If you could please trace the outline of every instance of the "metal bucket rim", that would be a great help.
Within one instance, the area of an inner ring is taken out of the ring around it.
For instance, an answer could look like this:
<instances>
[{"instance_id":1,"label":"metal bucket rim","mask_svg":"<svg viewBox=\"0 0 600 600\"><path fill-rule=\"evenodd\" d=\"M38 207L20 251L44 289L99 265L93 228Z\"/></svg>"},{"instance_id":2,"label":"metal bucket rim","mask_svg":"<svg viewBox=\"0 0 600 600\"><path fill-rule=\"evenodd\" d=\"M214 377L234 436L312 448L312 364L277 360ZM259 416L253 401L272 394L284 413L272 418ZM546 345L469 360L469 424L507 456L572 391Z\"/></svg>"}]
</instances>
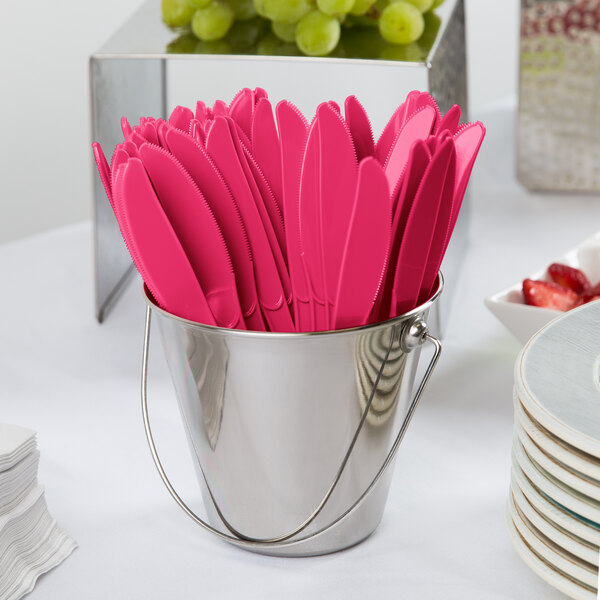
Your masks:
<instances>
[{"instance_id":1,"label":"metal bucket rim","mask_svg":"<svg viewBox=\"0 0 600 600\"><path fill-rule=\"evenodd\" d=\"M145 283L143 285L143 293L146 302L151 309L174 321L178 322L190 328L206 332L240 336L252 338L276 339L283 339L287 338L294 339L312 337L326 337L351 335L368 331L374 331L380 328L386 328L398 324L423 312L430 307L442 292L444 285L444 279L441 271L439 271L436 280L437 286L435 291L428 300L408 312L388 320L356 327L343 329L311 332L266 332L226 328L195 322L173 314L158 306L152 297Z\"/></svg>"}]
</instances>

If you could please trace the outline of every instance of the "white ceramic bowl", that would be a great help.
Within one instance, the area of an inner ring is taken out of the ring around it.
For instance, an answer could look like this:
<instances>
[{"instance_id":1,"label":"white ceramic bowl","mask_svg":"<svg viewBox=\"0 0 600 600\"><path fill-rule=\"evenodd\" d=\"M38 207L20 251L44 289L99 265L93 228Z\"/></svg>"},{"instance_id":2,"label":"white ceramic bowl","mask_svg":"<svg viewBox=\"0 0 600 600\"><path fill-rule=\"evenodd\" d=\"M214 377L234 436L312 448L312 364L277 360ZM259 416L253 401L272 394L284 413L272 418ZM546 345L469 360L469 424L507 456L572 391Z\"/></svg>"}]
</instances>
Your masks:
<instances>
[{"instance_id":1,"label":"white ceramic bowl","mask_svg":"<svg viewBox=\"0 0 600 600\"><path fill-rule=\"evenodd\" d=\"M585 240L576 247L551 261L541 269L532 274L524 275L518 283L485 299L485 304L488 308L523 345L541 328L554 319L565 314L564 312L550 309L526 305L522 293L522 280L528 278L536 280L548 280L546 272L549 265L555 262L561 263L578 268L584 272L593 286L600 280L600 232Z\"/></svg>"}]
</instances>

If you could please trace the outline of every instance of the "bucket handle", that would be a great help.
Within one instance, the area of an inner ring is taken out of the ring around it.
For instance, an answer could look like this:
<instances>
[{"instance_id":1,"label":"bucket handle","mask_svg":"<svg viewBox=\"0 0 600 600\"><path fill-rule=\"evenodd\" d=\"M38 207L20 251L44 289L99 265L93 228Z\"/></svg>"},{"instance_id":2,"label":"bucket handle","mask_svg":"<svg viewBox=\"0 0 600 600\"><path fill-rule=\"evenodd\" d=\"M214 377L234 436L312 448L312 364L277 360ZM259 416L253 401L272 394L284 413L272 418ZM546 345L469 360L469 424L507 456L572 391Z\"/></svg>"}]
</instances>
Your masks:
<instances>
[{"instance_id":1,"label":"bucket handle","mask_svg":"<svg viewBox=\"0 0 600 600\"><path fill-rule=\"evenodd\" d=\"M319 530L300 538L290 539L305 529L321 511L333 492L343 472L371 406L379 381L396 337L398 325L394 325L389 345L351 443L332 484L317 508L304 522L292 532L278 538L264 539L250 538L236 531L227 523L218 507L205 479L209 493L217 511L226 526L234 535L227 534L217 529L196 514L179 495L168 478L158 454L150 424L147 399L147 384L151 313L151 307L147 306L146 313L142 365L141 402L145 433L154 464L165 486L174 500L180 507L194 522L221 539L241 547L259 549L289 547L317 537L332 528L355 511L376 485L393 460L427 384L439 359L442 347L438 339L430 334L426 324L420 316L414 317L401 326L399 345L406 354L428 341L434 345L434 352L412 401L398 433L382 465L368 486L356 501L342 514L333 521Z\"/></svg>"}]
</instances>

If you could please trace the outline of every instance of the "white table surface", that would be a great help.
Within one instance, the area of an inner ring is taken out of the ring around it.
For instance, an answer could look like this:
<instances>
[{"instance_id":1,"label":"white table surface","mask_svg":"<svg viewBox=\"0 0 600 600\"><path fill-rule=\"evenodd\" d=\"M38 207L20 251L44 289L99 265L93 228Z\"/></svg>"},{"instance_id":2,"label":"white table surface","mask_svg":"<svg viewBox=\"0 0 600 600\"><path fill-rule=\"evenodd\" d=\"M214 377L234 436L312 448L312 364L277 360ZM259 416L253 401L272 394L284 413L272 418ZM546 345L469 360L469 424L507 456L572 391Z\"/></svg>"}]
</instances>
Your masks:
<instances>
[{"instance_id":1,"label":"white table surface","mask_svg":"<svg viewBox=\"0 0 600 600\"><path fill-rule=\"evenodd\" d=\"M37 429L41 454L39 479L45 486L49 508L65 531L76 539L80 547L59 567L41 578L30 597L34 600L252 598L269 599L363 599L368 597L445 600L556 599L564 597L528 569L512 548L505 529L505 506L509 485L512 420L511 395L514 363L521 346L484 307L482 298L509 285L600 229L600 202L595 196L531 195L514 180L514 107L504 106L480 115L489 130L472 180L472 214L469 250L446 331L443 356L398 454L392 488L382 523L369 539L353 549L328 556L304 559L283 559L254 555L212 538L195 526L171 500L155 472L144 437L139 404L139 386L144 307L139 284L131 286L102 327L93 318L91 224L84 223L0 246L0 420ZM174 482L199 510L200 500L170 381L157 338L152 345L150 400L159 446Z\"/></svg>"}]
</instances>

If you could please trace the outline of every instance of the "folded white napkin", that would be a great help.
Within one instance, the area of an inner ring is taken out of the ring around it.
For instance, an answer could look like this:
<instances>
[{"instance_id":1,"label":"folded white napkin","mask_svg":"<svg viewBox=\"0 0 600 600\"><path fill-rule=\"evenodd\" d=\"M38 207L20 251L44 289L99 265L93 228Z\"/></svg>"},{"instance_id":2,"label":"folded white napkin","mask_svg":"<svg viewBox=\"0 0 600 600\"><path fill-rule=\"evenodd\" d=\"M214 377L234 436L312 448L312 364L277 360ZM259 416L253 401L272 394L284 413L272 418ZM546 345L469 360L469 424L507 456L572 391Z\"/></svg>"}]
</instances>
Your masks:
<instances>
[{"instance_id":1,"label":"folded white napkin","mask_svg":"<svg viewBox=\"0 0 600 600\"><path fill-rule=\"evenodd\" d=\"M37 449L36 435L34 431L15 425L0 424L0 600L17 600L32 590L38 577L59 564L76 548L77 544L68 536L62 532L47 510L43 488L36 483L40 453Z\"/></svg>"},{"instance_id":2,"label":"folded white napkin","mask_svg":"<svg viewBox=\"0 0 600 600\"><path fill-rule=\"evenodd\" d=\"M36 449L31 452L24 458L12 467L4 471L0 471L0 516L12 510L22 499L25 493L31 489L36 483L40 452Z\"/></svg>"},{"instance_id":3,"label":"folded white napkin","mask_svg":"<svg viewBox=\"0 0 600 600\"><path fill-rule=\"evenodd\" d=\"M12 512L0 517L0 598L15 600L31 590L39 575L56 566L70 554L76 546L75 542L61 531L48 513L42 486L35 486Z\"/></svg>"},{"instance_id":4,"label":"folded white napkin","mask_svg":"<svg viewBox=\"0 0 600 600\"><path fill-rule=\"evenodd\" d=\"M36 435L34 431L20 426L0 423L0 472L10 469L32 451L36 448Z\"/></svg>"}]
</instances>

